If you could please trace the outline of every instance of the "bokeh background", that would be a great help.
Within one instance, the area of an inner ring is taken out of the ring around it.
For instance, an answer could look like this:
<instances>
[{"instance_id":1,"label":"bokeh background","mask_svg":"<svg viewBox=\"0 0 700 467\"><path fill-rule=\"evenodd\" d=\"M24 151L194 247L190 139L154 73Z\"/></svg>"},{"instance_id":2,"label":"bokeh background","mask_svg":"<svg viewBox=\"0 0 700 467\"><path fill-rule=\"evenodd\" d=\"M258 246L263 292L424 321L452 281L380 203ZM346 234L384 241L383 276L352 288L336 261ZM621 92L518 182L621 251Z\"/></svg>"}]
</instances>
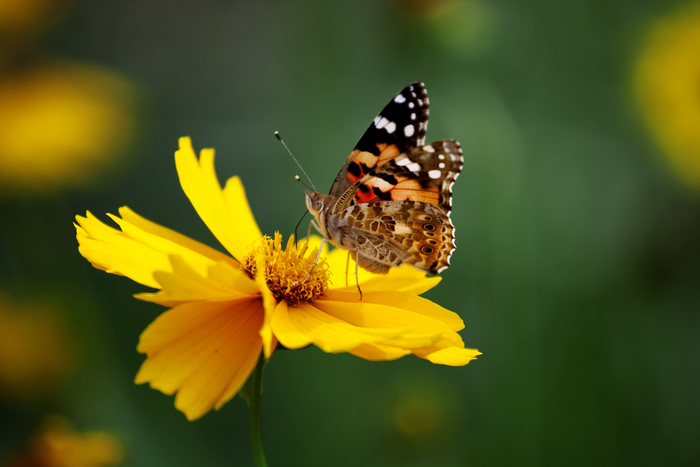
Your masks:
<instances>
[{"instance_id":1,"label":"bokeh background","mask_svg":"<svg viewBox=\"0 0 700 467\"><path fill-rule=\"evenodd\" d=\"M179 188L173 158L179 136L192 136L195 148L216 147L219 178L240 174L263 232L290 234L304 209L302 189L293 179L298 170L272 134L278 129L317 185L327 189L354 144L382 106L408 82L425 81L432 105L427 140L456 139L462 143L467 163L455 187L453 212L458 248L441 284L426 295L464 318L464 342L484 354L464 368L441 367L413 357L375 364L345 354L329 355L316 348L276 353L266 370L262 427L271 466L383 466L700 465L700 2L643 0L583 1L448 0L276 1L175 0L117 1L3 0L0 4L0 465L251 466L246 404L240 397L193 423L173 408L173 398L132 382L143 357L134 350L140 333L163 309L131 298L144 287L94 269L78 253L72 219L88 210L101 217L125 204L149 219L219 248ZM67 451L81 460L59 464Z\"/></svg>"}]
</instances>

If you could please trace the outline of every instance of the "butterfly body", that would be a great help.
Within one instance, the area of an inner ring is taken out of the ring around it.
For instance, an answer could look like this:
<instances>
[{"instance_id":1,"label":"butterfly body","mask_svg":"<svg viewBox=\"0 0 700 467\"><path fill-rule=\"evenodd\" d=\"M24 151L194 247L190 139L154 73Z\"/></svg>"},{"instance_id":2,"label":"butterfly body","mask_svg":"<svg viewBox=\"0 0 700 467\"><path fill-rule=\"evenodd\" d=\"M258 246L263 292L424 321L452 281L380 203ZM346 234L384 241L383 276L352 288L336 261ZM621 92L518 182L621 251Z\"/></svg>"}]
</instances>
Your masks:
<instances>
[{"instance_id":1,"label":"butterfly body","mask_svg":"<svg viewBox=\"0 0 700 467\"><path fill-rule=\"evenodd\" d=\"M450 220L452 186L463 166L463 159L459 143L448 140L423 145L428 115L428 103L427 94L422 83L412 83L397 94L374 120L349 156L332 185L329 196L314 192L306 192L306 206L315 218L314 225L321 234L335 245L348 250L359 266L373 273L385 274L393 267L409 264L428 273L437 274L449 266L449 260L454 248L454 228Z\"/></svg>"}]
</instances>

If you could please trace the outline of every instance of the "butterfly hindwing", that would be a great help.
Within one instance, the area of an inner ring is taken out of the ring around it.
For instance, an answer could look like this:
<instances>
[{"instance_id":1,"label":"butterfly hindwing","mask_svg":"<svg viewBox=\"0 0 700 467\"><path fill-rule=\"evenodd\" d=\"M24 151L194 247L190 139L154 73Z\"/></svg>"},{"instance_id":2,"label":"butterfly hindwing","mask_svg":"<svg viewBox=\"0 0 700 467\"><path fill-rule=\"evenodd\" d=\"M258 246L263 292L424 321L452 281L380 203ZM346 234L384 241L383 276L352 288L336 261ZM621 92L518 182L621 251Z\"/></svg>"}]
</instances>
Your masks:
<instances>
[{"instance_id":1,"label":"butterfly hindwing","mask_svg":"<svg viewBox=\"0 0 700 467\"><path fill-rule=\"evenodd\" d=\"M338 174L330 190L330 195L339 196L373 169L380 166L402 154L422 145L424 141L427 125L429 104L426 91L423 83L417 82L407 86L390 101L373 121L358 142Z\"/></svg>"},{"instance_id":2,"label":"butterfly hindwing","mask_svg":"<svg viewBox=\"0 0 700 467\"><path fill-rule=\"evenodd\" d=\"M397 267L405 263L435 275L449 266L449 260L454 248L454 228L449 218L441 208L419 202L409 201L383 201L349 207L339 216L353 226L353 244L354 256L361 267L376 273L387 273L390 267Z\"/></svg>"}]
</instances>

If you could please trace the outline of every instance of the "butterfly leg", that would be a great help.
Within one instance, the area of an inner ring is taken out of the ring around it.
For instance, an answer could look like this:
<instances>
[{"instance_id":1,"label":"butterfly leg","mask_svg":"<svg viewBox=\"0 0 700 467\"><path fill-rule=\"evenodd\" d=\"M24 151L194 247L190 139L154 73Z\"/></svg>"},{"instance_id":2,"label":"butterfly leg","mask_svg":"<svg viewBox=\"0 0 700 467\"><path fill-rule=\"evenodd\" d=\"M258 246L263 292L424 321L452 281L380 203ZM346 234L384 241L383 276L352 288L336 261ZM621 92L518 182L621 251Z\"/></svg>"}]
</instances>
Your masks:
<instances>
[{"instance_id":1,"label":"butterfly leg","mask_svg":"<svg viewBox=\"0 0 700 467\"><path fill-rule=\"evenodd\" d=\"M349 250L346 261L345 278L346 287L348 287L348 280L349 264L351 253Z\"/></svg>"},{"instance_id":2,"label":"butterfly leg","mask_svg":"<svg viewBox=\"0 0 700 467\"><path fill-rule=\"evenodd\" d=\"M360 300L361 302L363 295L360 287L359 280L359 274L358 267L359 261L357 261L357 253L356 256L356 264L355 268L356 282L357 288L360 295L359 301Z\"/></svg>"},{"instance_id":3,"label":"butterfly leg","mask_svg":"<svg viewBox=\"0 0 700 467\"><path fill-rule=\"evenodd\" d=\"M310 276L317 265L320 258L320 255L322 251L322 249L326 240L324 236L322 239L321 245L319 246L317 255L314 263L307 275L301 283L302 284L306 282Z\"/></svg>"},{"instance_id":4,"label":"butterfly leg","mask_svg":"<svg viewBox=\"0 0 700 467\"><path fill-rule=\"evenodd\" d=\"M307 235L307 239L309 238L311 234L311 230L312 226L317 230L317 232L324 236L319 226L316 222L315 220L311 220L310 224L309 225Z\"/></svg>"}]
</instances>

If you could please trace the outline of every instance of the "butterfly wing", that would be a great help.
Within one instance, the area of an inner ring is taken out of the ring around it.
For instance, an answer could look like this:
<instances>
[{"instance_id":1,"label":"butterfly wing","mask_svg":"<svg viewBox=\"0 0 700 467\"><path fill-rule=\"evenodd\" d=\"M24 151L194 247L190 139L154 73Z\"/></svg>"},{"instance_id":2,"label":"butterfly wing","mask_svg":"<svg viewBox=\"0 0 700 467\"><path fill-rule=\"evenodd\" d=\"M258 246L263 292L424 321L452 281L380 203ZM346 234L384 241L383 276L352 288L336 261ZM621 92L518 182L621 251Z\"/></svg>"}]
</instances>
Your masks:
<instances>
[{"instance_id":1,"label":"butterfly wing","mask_svg":"<svg viewBox=\"0 0 700 467\"><path fill-rule=\"evenodd\" d=\"M391 267L396 267L407 264L431 274L437 274L449 266L450 257L455 248L454 241L454 228L447 214L441 209L433 205L406 200L376 202L351 206L338 216L352 225L352 233L345 236L347 248L353 251L353 256L361 267L375 273L387 273Z\"/></svg>"},{"instance_id":2,"label":"butterfly wing","mask_svg":"<svg viewBox=\"0 0 700 467\"><path fill-rule=\"evenodd\" d=\"M424 85L420 82L415 82L405 87L390 101L373 121L358 142L338 174L330 190L330 195L338 198L343 194L354 184L374 169L397 157L401 154L423 145L427 126L429 103Z\"/></svg>"},{"instance_id":3,"label":"butterfly wing","mask_svg":"<svg viewBox=\"0 0 700 467\"><path fill-rule=\"evenodd\" d=\"M423 146L428 116L428 96L422 83L413 83L397 94L374 120L352 152L333 183L329 197L334 203L328 206L325 219L320 220L331 241L338 246L348 249L361 267L375 273L386 273L393 267L408 264L431 274L437 274L448 266L450 257L454 249L454 229L449 217L451 206L451 188L463 166L462 151L456 141L440 141Z\"/></svg>"},{"instance_id":4,"label":"butterfly wing","mask_svg":"<svg viewBox=\"0 0 700 467\"><path fill-rule=\"evenodd\" d=\"M410 200L430 204L441 208L448 217L451 210L452 187L463 166L463 158L461 148L457 141L445 140L415 148L374 169L359 181L349 205L373 202Z\"/></svg>"}]
</instances>

